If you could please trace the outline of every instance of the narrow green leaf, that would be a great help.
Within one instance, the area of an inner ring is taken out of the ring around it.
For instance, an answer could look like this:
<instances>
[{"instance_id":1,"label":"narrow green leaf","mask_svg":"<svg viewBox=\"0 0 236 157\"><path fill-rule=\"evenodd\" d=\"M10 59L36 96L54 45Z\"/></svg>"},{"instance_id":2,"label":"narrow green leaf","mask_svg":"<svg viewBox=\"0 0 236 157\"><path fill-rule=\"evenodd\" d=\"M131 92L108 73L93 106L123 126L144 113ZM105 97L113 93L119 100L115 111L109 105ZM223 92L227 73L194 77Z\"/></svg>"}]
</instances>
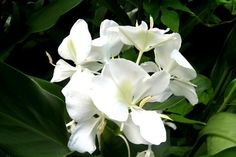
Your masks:
<instances>
[{"instance_id":1,"label":"narrow green leaf","mask_svg":"<svg viewBox=\"0 0 236 157\"><path fill-rule=\"evenodd\" d=\"M170 28L172 31L177 32L179 31L179 24L180 22L178 13L172 10L169 10L165 8L161 8L161 12L162 12L161 16L161 20L163 24Z\"/></svg>"},{"instance_id":2,"label":"narrow green leaf","mask_svg":"<svg viewBox=\"0 0 236 157\"><path fill-rule=\"evenodd\" d=\"M168 115L170 118L177 122L188 124L196 124L207 125L203 122L199 121L186 118L180 115L175 114L172 114Z\"/></svg>"},{"instance_id":3,"label":"narrow green leaf","mask_svg":"<svg viewBox=\"0 0 236 157\"><path fill-rule=\"evenodd\" d=\"M224 112L216 114L210 118L205 127L200 133L200 137L206 136L208 137L210 136L211 137L210 141L208 140L207 142L208 150L210 150L210 155L216 154L217 153L223 150L233 146L236 146L236 122L235 124L236 118L236 114ZM218 137L214 139L212 137Z\"/></svg>"},{"instance_id":4,"label":"narrow green leaf","mask_svg":"<svg viewBox=\"0 0 236 157\"><path fill-rule=\"evenodd\" d=\"M1 72L0 82L0 149L4 150L5 152L18 157L60 157L64 156L70 152L67 147L67 133L63 117L64 110L65 106L64 102L42 88L40 86L37 82L33 81L28 77L15 69L3 63L0 63L0 74Z\"/></svg>"},{"instance_id":5,"label":"narrow green leaf","mask_svg":"<svg viewBox=\"0 0 236 157\"><path fill-rule=\"evenodd\" d=\"M40 32L48 29L54 25L57 21L61 15L65 14L65 13L73 8L82 2L82 0L71 0L67 1L63 0L55 0L57 1L52 1L47 5L38 11L32 14L29 18L27 22L28 27L30 28L30 32L32 33L36 32Z\"/></svg>"},{"instance_id":6,"label":"narrow green leaf","mask_svg":"<svg viewBox=\"0 0 236 157\"><path fill-rule=\"evenodd\" d=\"M162 1L162 6L166 8L171 8L177 10L183 11L191 14L194 14L187 6L183 4L178 0L166 0Z\"/></svg>"}]
</instances>

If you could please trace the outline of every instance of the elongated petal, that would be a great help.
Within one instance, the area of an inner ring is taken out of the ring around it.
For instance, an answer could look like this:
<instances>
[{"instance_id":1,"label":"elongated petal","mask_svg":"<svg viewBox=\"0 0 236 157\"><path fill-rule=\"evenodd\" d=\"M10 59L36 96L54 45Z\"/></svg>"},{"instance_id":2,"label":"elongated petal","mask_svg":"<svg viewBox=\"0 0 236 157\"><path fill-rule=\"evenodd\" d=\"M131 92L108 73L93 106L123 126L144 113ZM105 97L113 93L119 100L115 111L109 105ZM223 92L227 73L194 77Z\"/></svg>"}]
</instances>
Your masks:
<instances>
[{"instance_id":1,"label":"elongated petal","mask_svg":"<svg viewBox=\"0 0 236 157\"><path fill-rule=\"evenodd\" d=\"M110 79L105 77L98 76L93 79L92 83L91 96L93 101L97 108L109 118L113 120L122 121L126 121L128 117L128 108L124 99L120 97L120 91L119 89L114 82Z\"/></svg>"},{"instance_id":2,"label":"elongated petal","mask_svg":"<svg viewBox=\"0 0 236 157\"><path fill-rule=\"evenodd\" d=\"M198 102L198 98L194 87L191 85L187 83L182 82L175 80L174 80L170 82L170 88L174 95L179 96L183 96L188 99L189 102L193 105L197 104Z\"/></svg>"},{"instance_id":3,"label":"elongated petal","mask_svg":"<svg viewBox=\"0 0 236 157\"><path fill-rule=\"evenodd\" d=\"M60 59L56 64L53 75L53 79L52 77L51 82L59 82L66 79L70 77L75 73L77 69L66 62L64 60Z\"/></svg>"},{"instance_id":4,"label":"elongated petal","mask_svg":"<svg viewBox=\"0 0 236 157\"><path fill-rule=\"evenodd\" d=\"M150 149L146 150L142 152L139 152L136 157L155 157L155 156L152 150Z\"/></svg>"},{"instance_id":5,"label":"elongated petal","mask_svg":"<svg viewBox=\"0 0 236 157\"><path fill-rule=\"evenodd\" d=\"M91 81L94 76L90 73L86 71L82 72L81 71L77 71L73 76L67 85L63 88L62 93L64 94L65 98L67 111L72 119L76 121L77 122L81 122L91 118L94 114L98 114L99 112L94 105L90 97L89 92Z\"/></svg>"},{"instance_id":6,"label":"elongated petal","mask_svg":"<svg viewBox=\"0 0 236 157\"><path fill-rule=\"evenodd\" d=\"M154 111L136 110L132 110L131 115L133 121L136 125L140 127L140 132L142 136L144 139L152 144L158 145L161 143L166 141L166 131L163 123L158 113Z\"/></svg>"},{"instance_id":7,"label":"elongated petal","mask_svg":"<svg viewBox=\"0 0 236 157\"><path fill-rule=\"evenodd\" d=\"M148 142L141 136L139 126L135 125L130 116L129 116L128 120L124 123L124 127L123 131L125 136L126 136L129 141L135 144L149 144L149 142Z\"/></svg>"},{"instance_id":8,"label":"elongated petal","mask_svg":"<svg viewBox=\"0 0 236 157\"><path fill-rule=\"evenodd\" d=\"M59 53L63 58L71 60L75 62L75 64L82 64L89 54L91 49L91 43L92 41L91 36L89 32L87 24L84 20L80 19L76 21L76 22L72 27L69 36L63 40L62 44L60 45L58 49Z\"/></svg>"},{"instance_id":9,"label":"elongated petal","mask_svg":"<svg viewBox=\"0 0 236 157\"><path fill-rule=\"evenodd\" d=\"M76 127L74 131L70 137L68 144L68 147L73 151L77 151L81 153L89 152L91 154L96 150L95 137L96 137L98 122L99 122L99 118L92 118L82 123L79 123Z\"/></svg>"},{"instance_id":10,"label":"elongated petal","mask_svg":"<svg viewBox=\"0 0 236 157\"><path fill-rule=\"evenodd\" d=\"M149 101L150 102L163 102L169 98L173 93L172 92L168 87L165 91L159 94L152 97Z\"/></svg>"}]
</instances>

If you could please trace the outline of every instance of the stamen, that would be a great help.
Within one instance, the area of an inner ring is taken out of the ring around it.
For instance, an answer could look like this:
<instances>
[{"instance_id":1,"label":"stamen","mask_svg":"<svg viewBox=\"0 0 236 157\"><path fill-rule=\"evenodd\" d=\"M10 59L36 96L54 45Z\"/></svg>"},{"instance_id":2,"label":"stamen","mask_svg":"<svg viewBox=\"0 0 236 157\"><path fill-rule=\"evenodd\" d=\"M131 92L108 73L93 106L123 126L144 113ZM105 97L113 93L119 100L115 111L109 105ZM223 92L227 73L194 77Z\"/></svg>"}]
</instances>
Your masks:
<instances>
[{"instance_id":1,"label":"stamen","mask_svg":"<svg viewBox=\"0 0 236 157\"><path fill-rule=\"evenodd\" d=\"M143 107L152 97L153 96L148 96L146 97L139 103L139 107L143 108Z\"/></svg>"},{"instance_id":2,"label":"stamen","mask_svg":"<svg viewBox=\"0 0 236 157\"><path fill-rule=\"evenodd\" d=\"M48 58L50 64L54 66L56 66L53 62L51 55L46 51L45 50L46 55Z\"/></svg>"},{"instance_id":3,"label":"stamen","mask_svg":"<svg viewBox=\"0 0 236 157\"><path fill-rule=\"evenodd\" d=\"M169 117L169 116L162 114L160 114L160 117L165 119L173 121L174 120Z\"/></svg>"},{"instance_id":4,"label":"stamen","mask_svg":"<svg viewBox=\"0 0 236 157\"><path fill-rule=\"evenodd\" d=\"M154 21L152 16L150 16L150 29L154 27Z\"/></svg>"}]
</instances>

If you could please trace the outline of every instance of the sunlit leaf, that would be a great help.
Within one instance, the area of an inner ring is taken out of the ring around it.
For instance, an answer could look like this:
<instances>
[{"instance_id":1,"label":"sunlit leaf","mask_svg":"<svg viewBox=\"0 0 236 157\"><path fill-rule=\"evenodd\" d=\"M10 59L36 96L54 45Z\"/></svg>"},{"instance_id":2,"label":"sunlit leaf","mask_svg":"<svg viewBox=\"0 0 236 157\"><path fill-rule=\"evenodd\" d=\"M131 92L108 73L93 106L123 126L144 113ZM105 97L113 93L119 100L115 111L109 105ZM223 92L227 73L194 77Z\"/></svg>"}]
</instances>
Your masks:
<instances>
[{"instance_id":1,"label":"sunlit leaf","mask_svg":"<svg viewBox=\"0 0 236 157\"><path fill-rule=\"evenodd\" d=\"M198 124L205 125L205 123L200 121L189 119L184 117L180 115L175 114L171 114L169 115L168 115L172 120L178 122L188 124Z\"/></svg>"},{"instance_id":2,"label":"sunlit leaf","mask_svg":"<svg viewBox=\"0 0 236 157\"><path fill-rule=\"evenodd\" d=\"M201 137L205 136L210 137L210 141L208 138L207 143L207 148L211 156L223 150L233 146L236 146L236 122L235 124L236 118L236 114L224 112L221 113L216 114L210 118L205 127L200 133L200 137Z\"/></svg>"},{"instance_id":3,"label":"sunlit leaf","mask_svg":"<svg viewBox=\"0 0 236 157\"><path fill-rule=\"evenodd\" d=\"M163 24L164 24L172 30L172 31L177 32L179 31L179 26L180 20L179 22L179 17L178 13L172 10L169 10L165 8L161 8L161 12L162 12L161 16L161 20Z\"/></svg>"}]
</instances>

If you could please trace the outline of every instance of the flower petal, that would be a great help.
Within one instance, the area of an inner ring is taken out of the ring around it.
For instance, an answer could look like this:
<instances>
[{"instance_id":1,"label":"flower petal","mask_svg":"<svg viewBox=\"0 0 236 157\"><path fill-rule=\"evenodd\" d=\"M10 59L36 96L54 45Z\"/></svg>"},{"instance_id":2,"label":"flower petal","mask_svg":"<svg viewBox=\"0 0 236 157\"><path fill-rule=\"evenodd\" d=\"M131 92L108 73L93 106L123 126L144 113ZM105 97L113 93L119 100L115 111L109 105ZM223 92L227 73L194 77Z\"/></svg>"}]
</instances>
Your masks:
<instances>
[{"instance_id":1,"label":"flower petal","mask_svg":"<svg viewBox=\"0 0 236 157\"><path fill-rule=\"evenodd\" d=\"M77 151L81 153L88 152L91 154L96 150L95 138L96 136L97 131L97 127L99 123L99 118L92 118L87 121L78 124L70 137L68 144L68 147L73 151Z\"/></svg>"},{"instance_id":2,"label":"flower petal","mask_svg":"<svg viewBox=\"0 0 236 157\"><path fill-rule=\"evenodd\" d=\"M51 82L59 82L66 79L70 77L76 72L77 68L72 66L63 60L61 58L56 64L53 75L53 79L52 77Z\"/></svg>"},{"instance_id":3,"label":"flower petal","mask_svg":"<svg viewBox=\"0 0 236 157\"><path fill-rule=\"evenodd\" d=\"M122 98L120 98L120 91L119 89L114 82L110 79L105 77L98 76L93 79L92 84L91 93L91 97L96 107L109 118L113 120L122 121L126 121L128 117L128 108L126 105L126 104Z\"/></svg>"},{"instance_id":4,"label":"flower petal","mask_svg":"<svg viewBox=\"0 0 236 157\"><path fill-rule=\"evenodd\" d=\"M140 127L140 132L142 136L144 139L152 144L158 145L161 143L166 141L166 131L163 122L160 117L160 116L157 112L153 111L137 110L132 109L131 116L134 123Z\"/></svg>"},{"instance_id":5,"label":"flower petal","mask_svg":"<svg viewBox=\"0 0 236 157\"><path fill-rule=\"evenodd\" d=\"M140 65L146 72L151 73L155 72L160 71L157 65L156 64L156 63L149 61L147 62L145 62Z\"/></svg>"},{"instance_id":6,"label":"flower petal","mask_svg":"<svg viewBox=\"0 0 236 157\"><path fill-rule=\"evenodd\" d=\"M81 122L91 118L94 114L98 114L99 112L94 105L90 97L89 92L89 91L91 80L95 76L87 71L80 72L82 71L77 71L72 77L68 84L63 88L62 93L64 94L65 98L67 111L71 118L77 122Z\"/></svg>"},{"instance_id":7,"label":"flower petal","mask_svg":"<svg viewBox=\"0 0 236 157\"><path fill-rule=\"evenodd\" d=\"M188 99L191 104L194 105L198 103L198 98L194 87L191 85L187 83L182 82L175 80L174 80L170 82L170 88L174 95L179 96L183 96Z\"/></svg>"},{"instance_id":8,"label":"flower petal","mask_svg":"<svg viewBox=\"0 0 236 157\"><path fill-rule=\"evenodd\" d=\"M148 142L141 136L139 127L133 123L133 122L130 116L129 117L128 119L124 124L123 132L125 136L126 136L129 141L135 144L149 144L149 142Z\"/></svg>"},{"instance_id":9,"label":"flower petal","mask_svg":"<svg viewBox=\"0 0 236 157\"><path fill-rule=\"evenodd\" d=\"M89 54L91 49L91 43L92 41L91 36L89 32L87 24L84 20L80 19L76 21L76 22L72 27L69 36L63 40L62 44L60 45L58 49L59 53L63 58L71 60L75 62L75 64L82 64Z\"/></svg>"}]
</instances>

